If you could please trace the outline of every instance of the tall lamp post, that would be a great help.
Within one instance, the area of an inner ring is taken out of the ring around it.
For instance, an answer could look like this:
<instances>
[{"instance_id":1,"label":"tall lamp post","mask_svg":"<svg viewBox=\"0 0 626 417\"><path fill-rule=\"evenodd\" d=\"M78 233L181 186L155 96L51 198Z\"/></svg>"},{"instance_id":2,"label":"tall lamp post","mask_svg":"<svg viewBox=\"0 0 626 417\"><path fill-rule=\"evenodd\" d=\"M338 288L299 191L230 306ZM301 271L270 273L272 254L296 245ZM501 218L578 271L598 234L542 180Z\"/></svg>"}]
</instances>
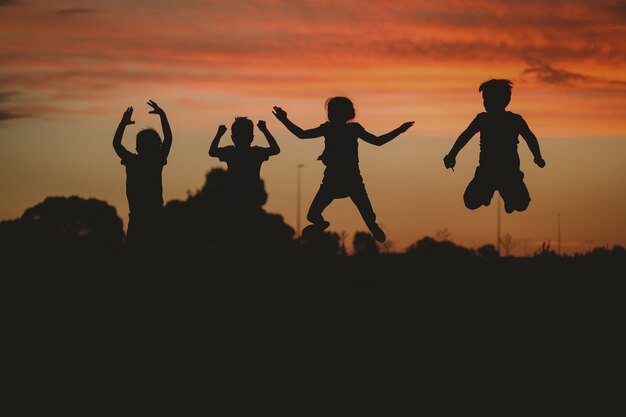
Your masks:
<instances>
[{"instance_id":1,"label":"tall lamp post","mask_svg":"<svg viewBox=\"0 0 626 417\"><path fill-rule=\"evenodd\" d=\"M302 164L297 164L297 201L296 205L297 210L296 219L296 236L300 237L301 233L301 169L305 166Z\"/></svg>"},{"instance_id":2,"label":"tall lamp post","mask_svg":"<svg viewBox=\"0 0 626 417\"><path fill-rule=\"evenodd\" d=\"M561 255L561 216L560 212L558 213L557 214L557 242L558 246L557 247L557 251L558 255Z\"/></svg>"}]
</instances>

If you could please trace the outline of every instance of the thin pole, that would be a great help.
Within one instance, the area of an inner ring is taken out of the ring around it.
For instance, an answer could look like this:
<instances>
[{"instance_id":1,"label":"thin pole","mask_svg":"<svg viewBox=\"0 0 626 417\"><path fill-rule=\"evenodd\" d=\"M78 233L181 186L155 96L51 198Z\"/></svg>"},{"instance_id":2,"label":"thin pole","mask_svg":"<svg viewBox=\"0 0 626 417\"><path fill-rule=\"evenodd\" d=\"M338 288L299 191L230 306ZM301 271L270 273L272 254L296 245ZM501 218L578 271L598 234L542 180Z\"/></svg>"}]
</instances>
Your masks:
<instances>
[{"instance_id":1,"label":"thin pole","mask_svg":"<svg viewBox=\"0 0 626 417\"><path fill-rule=\"evenodd\" d=\"M500 256L501 240L500 236L501 232L501 220L500 216L501 206L501 198L499 194L498 193L497 206L497 251Z\"/></svg>"},{"instance_id":2,"label":"thin pole","mask_svg":"<svg viewBox=\"0 0 626 417\"><path fill-rule=\"evenodd\" d=\"M302 164L298 164L297 167L297 226L296 235L299 237L301 233L301 168L305 166Z\"/></svg>"},{"instance_id":3,"label":"thin pole","mask_svg":"<svg viewBox=\"0 0 626 417\"><path fill-rule=\"evenodd\" d=\"M558 244L557 248L558 254L561 255L561 217L560 213L557 213L557 246Z\"/></svg>"}]
</instances>

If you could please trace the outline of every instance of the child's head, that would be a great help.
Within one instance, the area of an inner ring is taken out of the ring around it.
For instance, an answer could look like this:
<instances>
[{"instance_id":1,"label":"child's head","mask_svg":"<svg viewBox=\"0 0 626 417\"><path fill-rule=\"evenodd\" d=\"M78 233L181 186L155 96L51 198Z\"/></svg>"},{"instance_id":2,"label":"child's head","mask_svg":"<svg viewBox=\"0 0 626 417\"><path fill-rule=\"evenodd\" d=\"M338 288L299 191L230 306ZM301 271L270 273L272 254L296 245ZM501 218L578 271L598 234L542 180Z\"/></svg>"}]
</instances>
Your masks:
<instances>
[{"instance_id":1,"label":"child's head","mask_svg":"<svg viewBox=\"0 0 626 417\"><path fill-rule=\"evenodd\" d=\"M136 137L136 149L137 153L141 155L150 154L157 152L160 148L162 143L161 139L158 133L153 129L146 129L139 131Z\"/></svg>"},{"instance_id":2,"label":"child's head","mask_svg":"<svg viewBox=\"0 0 626 417\"><path fill-rule=\"evenodd\" d=\"M329 121L334 122L346 123L347 122L355 117L355 110L353 104L349 98L343 97L331 97L326 102L326 108Z\"/></svg>"},{"instance_id":3,"label":"child's head","mask_svg":"<svg viewBox=\"0 0 626 417\"><path fill-rule=\"evenodd\" d=\"M254 134L254 126L252 121L246 117L236 117L231 127L231 137L236 147L249 147L252 142Z\"/></svg>"},{"instance_id":4,"label":"child's head","mask_svg":"<svg viewBox=\"0 0 626 417\"><path fill-rule=\"evenodd\" d=\"M479 88L479 92L482 92L484 108L488 111L493 111L504 110L511 100L511 92L513 84L509 79L491 79L482 83Z\"/></svg>"}]
</instances>

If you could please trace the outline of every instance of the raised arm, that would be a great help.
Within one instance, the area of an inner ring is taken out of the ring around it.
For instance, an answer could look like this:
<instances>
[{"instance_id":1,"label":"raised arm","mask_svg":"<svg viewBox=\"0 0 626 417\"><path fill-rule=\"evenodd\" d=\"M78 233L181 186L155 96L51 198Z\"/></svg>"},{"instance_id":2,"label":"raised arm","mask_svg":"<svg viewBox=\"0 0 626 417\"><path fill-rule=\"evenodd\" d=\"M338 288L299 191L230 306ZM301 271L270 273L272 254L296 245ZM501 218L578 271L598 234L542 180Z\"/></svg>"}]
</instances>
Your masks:
<instances>
[{"instance_id":1,"label":"raised arm","mask_svg":"<svg viewBox=\"0 0 626 417\"><path fill-rule=\"evenodd\" d=\"M124 113L120 122L114 135L113 142L113 147L118 156L123 159L126 155L130 153L122 144L122 139L125 129L126 125L134 124L135 122L131 120L133 109L132 107L128 107Z\"/></svg>"},{"instance_id":2,"label":"raised arm","mask_svg":"<svg viewBox=\"0 0 626 417\"><path fill-rule=\"evenodd\" d=\"M471 139L475 134L479 132L480 126L479 117L477 116L470 124L460 135L455 142L449 153L444 157L444 166L447 168L451 168L453 169L456 163L456 157L458 153Z\"/></svg>"},{"instance_id":3,"label":"raised arm","mask_svg":"<svg viewBox=\"0 0 626 417\"><path fill-rule=\"evenodd\" d=\"M220 140L224 134L227 130L226 126L221 124L218 128L217 132L210 146L209 151L209 155L212 157L220 157L220 154L222 149L220 147L219 149L219 144Z\"/></svg>"},{"instance_id":4,"label":"raised arm","mask_svg":"<svg viewBox=\"0 0 626 417\"><path fill-rule=\"evenodd\" d=\"M403 133L413 126L414 122L412 121L403 124L399 127L385 134L378 136L372 134L364 129L361 131L360 137L365 141L371 144L375 145L380 146L394 139L402 133Z\"/></svg>"},{"instance_id":5,"label":"raised arm","mask_svg":"<svg viewBox=\"0 0 626 417\"><path fill-rule=\"evenodd\" d=\"M323 136L323 130L319 127L311 129L305 130L301 128L292 122L287 118L287 113L281 108L275 106L273 112L276 118L284 124L290 132L296 136L301 139L308 139L315 138Z\"/></svg>"},{"instance_id":6,"label":"raised arm","mask_svg":"<svg viewBox=\"0 0 626 417\"><path fill-rule=\"evenodd\" d=\"M534 161L539 167L543 168L546 164L542 157L538 141L536 137L527 124L524 119L520 117L521 119L520 133L522 137L526 142L534 157Z\"/></svg>"},{"instance_id":7,"label":"raised arm","mask_svg":"<svg viewBox=\"0 0 626 417\"><path fill-rule=\"evenodd\" d=\"M276 155L280 153L280 149L275 139L272 135L267 128L265 121L259 119L257 126L262 133L263 133L267 140L269 145L270 145L268 149L270 155Z\"/></svg>"},{"instance_id":8,"label":"raised arm","mask_svg":"<svg viewBox=\"0 0 626 417\"><path fill-rule=\"evenodd\" d=\"M166 115L163 109L158 106L156 102L149 100L147 104L153 109L148 113L153 114L157 114L160 116L164 138L161 148L164 158L168 156L171 148L172 142L172 132Z\"/></svg>"}]
</instances>

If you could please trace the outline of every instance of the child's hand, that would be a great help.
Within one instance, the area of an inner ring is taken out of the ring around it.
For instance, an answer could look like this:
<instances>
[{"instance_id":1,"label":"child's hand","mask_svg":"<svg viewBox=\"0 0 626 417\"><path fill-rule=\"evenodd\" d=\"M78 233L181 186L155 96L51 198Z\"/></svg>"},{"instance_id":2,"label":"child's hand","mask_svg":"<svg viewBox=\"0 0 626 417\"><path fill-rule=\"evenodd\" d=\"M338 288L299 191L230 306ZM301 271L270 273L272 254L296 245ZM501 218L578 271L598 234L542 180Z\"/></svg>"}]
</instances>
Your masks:
<instances>
[{"instance_id":1,"label":"child's hand","mask_svg":"<svg viewBox=\"0 0 626 417\"><path fill-rule=\"evenodd\" d=\"M534 162L541 168L545 167L546 164L542 157L538 157L534 159Z\"/></svg>"},{"instance_id":2,"label":"child's hand","mask_svg":"<svg viewBox=\"0 0 626 417\"><path fill-rule=\"evenodd\" d=\"M283 120L287 118L287 114L282 108L275 106L272 108L274 109L272 113L274 114L277 119L282 121Z\"/></svg>"},{"instance_id":3,"label":"child's hand","mask_svg":"<svg viewBox=\"0 0 626 417\"><path fill-rule=\"evenodd\" d=\"M415 122L413 121L409 122L407 122L401 125L400 128L401 132L406 132L409 128L413 126Z\"/></svg>"},{"instance_id":4,"label":"child's hand","mask_svg":"<svg viewBox=\"0 0 626 417\"><path fill-rule=\"evenodd\" d=\"M454 167L456 163L455 157L449 154L445 156L443 160L444 162L444 166L447 168L445 169L451 168L454 172Z\"/></svg>"},{"instance_id":5,"label":"child's hand","mask_svg":"<svg viewBox=\"0 0 626 417\"><path fill-rule=\"evenodd\" d=\"M124 113L121 120L120 124L124 125L124 126L128 125L133 124L136 122L131 120L133 109L132 107L128 107L126 111Z\"/></svg>"},{"instance_id":6,"label":"child's hand","mask_svg":"<svg viewBox=\"0 0 626 417\"><path fill-rule=\"evenodd\" d=\"M149 114L156 114L161 115L165 114L164 110L159 107L155 101L149 100L147 103L153 110L150 111Z\"/></svg>"},{"instance_id":7,"label":"child's hand","mask_svg":"<svg viewBox=\"0 0 626 417\"><path fill-rule=\"evenodd\" d=\"M221 136L227 131L227 127L225 125L221 125L218 127L218 131L217 134Z\"/></svg>"},{"instance_id":8,"label":"child's hand","mask_svg":"<svg viewBox=\"0 0 626 417\"><path fill-rule=\"evenodd\" d=\"M263 131L267 130L266 122L263 120L259 120L257 124L257 126L259 129L259 130Z\"/></svg>"}]
</instances>

